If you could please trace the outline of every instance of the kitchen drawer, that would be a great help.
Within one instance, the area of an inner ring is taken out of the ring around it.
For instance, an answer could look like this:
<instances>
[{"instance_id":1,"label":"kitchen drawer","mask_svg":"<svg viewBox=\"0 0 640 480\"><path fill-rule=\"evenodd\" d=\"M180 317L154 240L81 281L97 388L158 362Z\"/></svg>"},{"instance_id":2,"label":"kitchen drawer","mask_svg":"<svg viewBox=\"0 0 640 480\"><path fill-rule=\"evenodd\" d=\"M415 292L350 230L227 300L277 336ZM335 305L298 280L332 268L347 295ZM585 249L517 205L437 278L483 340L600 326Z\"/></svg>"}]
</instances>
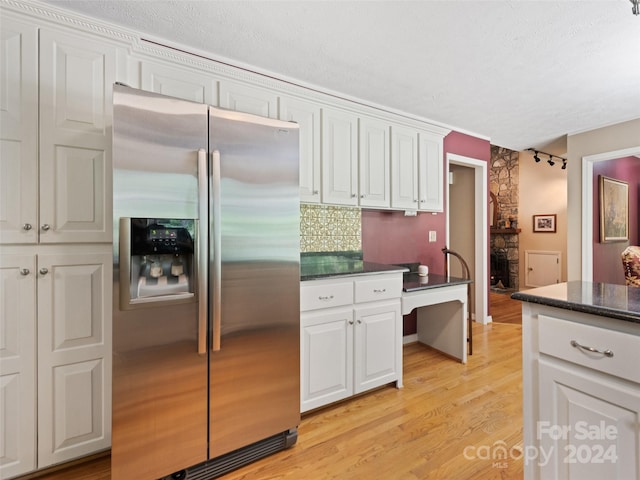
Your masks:
<instances>
[{"instance_id":1,"label":"kitchen drawer","mask_svg":"<svg viewBox=\"0 0 640 480\"><path fill-rule=\"evenodd\" d=\"M538 315L539 336L538 343L540 353L546 354L625 379L638 383L640 382L640 336L620 332L543 315ZM577 342L581 345L594 348L602 352L609 350L614 355L608 356L602 353L589 352L576 346L572 346L572 341Z\"/></svg>"},{"instance_id":2,"label":"kitchen drawer","mask_svg":"<svg viewBox=\"0 0 640 480\"><path fill-rule=\"evenodd\" d=\"M306 281L301 283L300 300L300 305L301 311L306 311L352 304L354 295L353 290L353 281L327 282Z\"/></svg>"},{"instance_id":3,"label":"kitchen drawer","mask_svg":"<svg viewBox=\"0 0 640 480\"><path fill-rule=\"evenodd\" d=\"M355 302L358 303L397 298L400 298L402 294L402 275L386 276L378 276L374 275L369 278L355 281Z\"/></svg>"}]
</instances>

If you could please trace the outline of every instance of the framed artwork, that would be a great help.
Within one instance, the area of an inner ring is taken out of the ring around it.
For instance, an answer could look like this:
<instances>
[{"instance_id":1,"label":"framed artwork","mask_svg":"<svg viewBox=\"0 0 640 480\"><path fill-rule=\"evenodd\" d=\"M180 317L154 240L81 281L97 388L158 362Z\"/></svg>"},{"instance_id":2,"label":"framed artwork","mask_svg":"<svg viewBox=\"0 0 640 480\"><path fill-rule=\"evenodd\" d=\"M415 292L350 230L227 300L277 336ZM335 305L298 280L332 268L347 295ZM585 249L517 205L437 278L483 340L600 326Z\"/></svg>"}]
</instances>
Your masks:
<instances>
[{"instance_id":1,"label":"framed artwork","mask_svg":"<svg viewBox=\"0 0 640 480\"><path fill-rule=\"evenodd\" d=\"M556 233L556 214L544 214L542 215L533 215L533 233Z\"/></svg>"},{"instance_id":2,"label":"framed artwork","mask_svg":"<svg viewBox=\"0 0 640 480\"><path fill-rule=\"evenodd\" d=\"M600 242L603 243L623 241L627 241L629 237L629 202L628 183L601 175L600 174L599 179L600 219Z\"/></svg>"}]
</instances>

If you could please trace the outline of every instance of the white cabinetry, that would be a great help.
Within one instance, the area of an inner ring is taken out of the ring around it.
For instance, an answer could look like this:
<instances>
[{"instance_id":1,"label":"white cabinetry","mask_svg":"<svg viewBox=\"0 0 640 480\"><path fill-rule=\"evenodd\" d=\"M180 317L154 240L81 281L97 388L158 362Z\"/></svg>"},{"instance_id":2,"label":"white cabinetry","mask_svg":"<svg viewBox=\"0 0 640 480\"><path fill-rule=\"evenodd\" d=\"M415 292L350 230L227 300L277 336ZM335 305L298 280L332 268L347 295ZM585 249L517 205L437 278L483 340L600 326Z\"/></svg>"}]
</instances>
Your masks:
<instances>
[{"instance_id":1,"label":"white cabinetry","mask_svg":"<svg viewBox=\"0 0 640 480\"><path fill-rule=\"evenodd\" d=\"M402 285L402 274L382 274L345 279L319 280L301 282L301 412L325 405L391 382L397 382L398 387L402 387L402 317L400 311L400 300Z\"/></svg>"},{"instance_id":2,"label":"white cabinetry","mask_svg":"<svg viewBox=\"0 0 640 480\"><path fill-rule=\"evenodd\" d=\"M368 117L359 117L359 205L365 207L390 208L390 166L389 127L388 123Z\"/></svg>"},{"instance_id":3,"label":"white cabinetry","mask_svg":"<svg viewBox=\"0 0 640 480\"><path fill-rule=\"evenodd\" d=\"M35 255L6 255L0 256L0 440L0 478L8 478L36 469L36 306L35 302L36 292L35 280L36 272Z\"/></svg>"},{"instance_id":4,"label":"white cabinetry","mask_svg":"<svg viewBox=\"0 0 640 480\"><path fill-rule=\"evenodd\" d=\"M523 304L523 356L524 440L527 451L541 453L525 463L525 479L566 478L599 479L604 478L640 478L640 373L637 367L640 363L640 324L532 304ZM591 352L577 346L576 342L603 353Z\"/></svg>"},{"instance_id":5,"label":"white cabinetry","mask_svg":"<svg viewBox=\"0 0 640 480\"><path fill-rule=\"evenodd\" d=\"M27 254L27 247L6 247L9 251L0 257L1 292L0 331L4 332L0 357L0 379L3 417L1 433L4 447L0 461L0 476L6 478L108 448L110 444L111 400L111 314L112 256L107 245L97 252L94 247L66 246L44 249L48 252L35 255Z\"/></svg>"},{"instance_id":6,"label":"white cabinetry","mask_svg":"<svg viewBox=\"0 0 640 480\"><path fill-rule=\"evenodd\" d=\"M220 95L219 102L220 107L270 118L278 118L278 94L272 90L264 89L259 87L226 80L221 80L219 86L219 91Z\"/></svg>"},{"instance_id":7,"label":"white cabinetry","mask_svg":"<svg viewBox=\"0 0 640 480\"><path fill-rule=\"evenodd\" d=\"M111 120L112 86L125 59L121 45L105 38L61 27L39 26L34 19L2 9L0 59L2 84L0 130L0 228L2 289L0 293L0 390L0 477L8 478L110 447L112 214L111 207Z\"/></svg>"},{"instance_id":8,"label":"white cabinetry","mask_svg":"<svg viewBox=\"0 0 640 480\"><path fill-rule=\"evenodd\" d=\"M391 207L396 208L414 209L430 211L443 211L443 136L406 127L398 126L392 126L391 171Z\"/></svg>"},{"instance_id":9,"label":"white cabinetry","mask_svg":"<svg viewBox=\"0 0 640 480\"><path fill-rule=\"evenodd\" d=\"M391 196L391 206L395 208L413 209L417 209L419 205L418 198L418 139L417 132L411 129L398 126L392 126L391 133L392 150L391 157Z\"/></svg>"},{"instance_id":10,"label":"white cabinetry","mask_svg":"<svg viewBox=\"0 0 640 480\"><path fill-rule=\"evenodd\" d=\"M184 67L170 66L145 60L140 63L141 89L194 102L217 106L217 82L215 78L202 72L198 72Z\"/></svg>"},{"instance_id":11,"label":"white cabinetry","mask_svg":"<svg viewBox=\"0 0 640 480\"><path fill-rule=\"evenodd\" d=\"M111 134L112 86L116 80L117 48L85 35L74 35L64 32L42 28L40 32L40 139L39 165L40 169L39 212L40 243L62 243L110 242L112 238L111 183Z\"/></svg>"},{"instance_id":12,"label":"white cabinetry","mask_svg":"<svg viewBox=\"0 0 640 480\"><path fill-rule=\"evenodd\" d=\"M0 83L2 90L0 97L0 243L37 243L37 214L37 170L38 85L37 80L38 73L37 28L30 24L0 16L1 27L0 32Z\"/></svg>"},{"instance_id":13,"label":"white cabinetry","mask_svg":"<svg viewBox=\"0 0 640 480\"><path fill-rule=\"evenodd\" d=\"M322 113L322 203L358 206L358 117L350 113L337 109L323 108Z\"/></svg>"},{"instance_id":14,"label":"white cabinetry","mask_svg":"<svg viewBox=\"0 0 640 480\"><path fill-rule=\"evenodd\" d=\"M300 201L308 203L320 203L321 169L320 144L321 140L321 107L317 104L289 97L280 97L280 120L296 122L299 126L300 160Z\"/></svg>"}]
</instances>

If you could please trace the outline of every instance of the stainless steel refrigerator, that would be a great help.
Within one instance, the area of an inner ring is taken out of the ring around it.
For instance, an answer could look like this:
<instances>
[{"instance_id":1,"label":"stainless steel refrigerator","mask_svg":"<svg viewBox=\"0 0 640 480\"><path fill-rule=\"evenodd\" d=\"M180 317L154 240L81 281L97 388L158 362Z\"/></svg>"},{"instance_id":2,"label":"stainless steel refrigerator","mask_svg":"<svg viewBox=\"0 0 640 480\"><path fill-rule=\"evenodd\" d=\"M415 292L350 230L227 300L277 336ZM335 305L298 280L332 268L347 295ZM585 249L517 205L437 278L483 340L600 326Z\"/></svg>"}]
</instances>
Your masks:
<instances>
[{"instance_id":1,"label":"stainless steel refrigerator","mask_svg":"<svg viewBox=\"0 0 640 480\"><path fill-rule=\"evenodd\" d=\"M112 479L212 478L251 461L294 444L299 420L299 255L298 128L295 124L211 107L117 85L114 89L113 156L114 271Z\"/></svg>"}]
</instances>

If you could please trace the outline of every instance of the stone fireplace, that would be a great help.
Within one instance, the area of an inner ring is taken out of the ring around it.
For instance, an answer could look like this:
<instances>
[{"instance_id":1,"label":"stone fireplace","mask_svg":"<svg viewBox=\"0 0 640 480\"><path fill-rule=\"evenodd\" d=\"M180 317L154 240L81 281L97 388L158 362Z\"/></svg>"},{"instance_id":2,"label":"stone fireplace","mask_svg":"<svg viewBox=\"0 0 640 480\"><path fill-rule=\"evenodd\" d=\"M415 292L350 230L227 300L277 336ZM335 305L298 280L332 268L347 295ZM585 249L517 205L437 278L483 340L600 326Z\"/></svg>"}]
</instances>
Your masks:
<instances>
[{"instance_id":1,"label":"stone fireplace","mask_svg":"<svg viewBox=\"0 0 640 480\"><path fill-rule=\"evenodd\" d=\"M519 193L518 189L519 177L519 152L491 145L490 188L495 204L496 215L490 230L490 252L491 286L499 286L513 290L519 290L519 250L518 205Z\"/></svg>"}]
</instances>

